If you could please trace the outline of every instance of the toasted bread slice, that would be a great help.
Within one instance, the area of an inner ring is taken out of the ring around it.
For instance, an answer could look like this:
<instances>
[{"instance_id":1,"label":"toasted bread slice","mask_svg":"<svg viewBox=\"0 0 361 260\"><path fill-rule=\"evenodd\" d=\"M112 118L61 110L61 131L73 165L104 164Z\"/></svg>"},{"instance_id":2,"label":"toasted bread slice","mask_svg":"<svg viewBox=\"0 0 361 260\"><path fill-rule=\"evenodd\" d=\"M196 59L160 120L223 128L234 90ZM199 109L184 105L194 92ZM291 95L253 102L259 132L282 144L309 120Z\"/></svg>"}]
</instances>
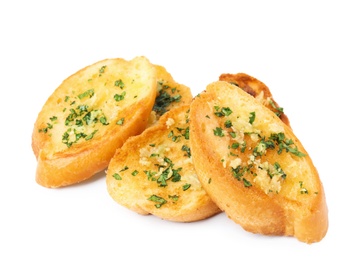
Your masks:
<instances>
[{"instance_id":1,"label":"toasted bread slice","mask_svg":"<svg viewBox=\"0 0 361 260\"><path fill-rule=\"evenodd\" d=\"M146 129L142 134L129 138L123 146L117 150L108 167L106 177L106 181L109 194L116 202L131 210L143 215L152 214L163 219L178 222L190 222L205 219L221 211L209 197L198 180L192 161L189 145L189 125L188 121L189 105L185 105L173 109L161 116L158 123Z\"/></svg>"},{"instance_id":2,"label":"toasted bread slice","mask_svg":"<svg viewBox=\"0 0 361 260\"><path fill-rule=\"evenodd\" d=\"M204 188L218 206L234 221L250 232L271 235L295 236L298 240L308 243L319 242L325 235L328 228L328 213L324 191L319 175L310 157L291 129L285 124L272 112L246 92L235 86L223 81L218 81L208 85L205 91L195 98L191 105L190 114L190 145L194 164L198 177Z\"/></svg>"},{"instance_id":3,"label":"toasted bread slice","mask_svg":"<svg viewBox=\"0 0 361 260\"><path fill-rule=\"evenodd\" d=\"M38 162L36 173L36 180L40 185L52 188L74 184L87 179L106 168L116 149L122 145L128 137L141 133L147 125L149 116L156 97L156 72L154 66L144 57L137 57L129 61L120 58L102 60L79 71L64 80L48 99L42 108L35 123L32 138L32 147Z\"/></svg>"},{"instance_id":4,"label":"toasted bread slice","mask_svg":"<svg viewBox=\"0 0 361 260\"><path fill-rule=\"evenodd\" d=\"M272 94L270 90L264 83L257 79L247 74L243 73L229 74L231 73L224 73L219 76L219 81L226 81L239 87L246 92L251 95L260 102L272 111L286 124L291 128L289 119L284 112L283 108L279 106L277 102L273 98Z\"/></svg>"},{"instance_id":5,"label":"toasted bread slice","mask_svg":"<svg viewBox=\"0 0 361 260\"><path fill-rule=\"evenodd\" d=\"M148 127L154 125L164 113L176 107L181 106L186 104L190 104L193 98L191 91L189 87L185 85L177 83L173 78L171 74L162 66L158 65L154 65L156 69L157 77L157 96L151 114L149 118Z\"/></svg>"}]
</instances>

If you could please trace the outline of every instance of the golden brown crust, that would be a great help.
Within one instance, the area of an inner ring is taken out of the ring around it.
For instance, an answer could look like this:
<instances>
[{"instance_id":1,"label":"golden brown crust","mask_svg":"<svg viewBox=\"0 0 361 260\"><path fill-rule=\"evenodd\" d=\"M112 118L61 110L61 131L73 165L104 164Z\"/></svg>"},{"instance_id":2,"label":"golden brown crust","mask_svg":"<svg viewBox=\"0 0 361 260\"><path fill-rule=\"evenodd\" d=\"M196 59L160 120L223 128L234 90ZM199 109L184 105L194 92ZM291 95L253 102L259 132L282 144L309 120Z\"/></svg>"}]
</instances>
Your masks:
<instances>
[{"instance_id":1,"label":"golden brown crust","mask_svg":"<svg viewBox=\"0 0 361 260\"><path fill-rule=\"evenodd\" d=\"M258 100L264 105L279 116L282 121L289 126L290 126L289 120L286 114L284 114L283 110L273 98L272 94L270 90L264 83L257 79L247 74L243 73L229 74L231 73L224 73L219 76L219 80L228 82L235 85L239 87L246 92L254 97Z\"/></svg>"},{"instance_id":2,"label":"golden brown crust","mask_svg":"<svg viewBox=\"0 0 361 260\"><path fill-rule=\"evenodd\" d=\"M65 80L61 84L48 99L41 110L35 123L32 138L32 147L38 162L36 173L36 180L40 185L53 188L77 183L89 178L98 172L106 168L116 149L122 145L128 137L142 132L146 127L156 94L155 68L145 57L137 57L130 61L122 59L107 59L91 65L77 72Z\"/></svg>"},{"instance_id":3,"label":"golden brown crust","mask_svg":"<svg viewBox=\"0 0 361 260\"><path fill-rule=\"evenodd\" d=\"M161 116L157 124L146 129L142 134L129 138L123 146L117 150L108 167L106 179L109 194L116 202L140 214L152 214L166 220L182 222L190 222L205 219L221 211L203 189L198 179L194 169L189 148L189 128L188 117L189 105L184 105L173 109ZM186 189L187 185L191 186Z\"/></svg>"},{"instance_id":4,"label":"golden brown crust","mask_svg":"<svg viewBox=\"0 0 361 260\"><path fill-rule=\"evenodd\" d=\"M317 171L305 149L289 127L282 122L275 114L258 102L251 96L237 87L224 81L219 81L208 85L206 90L197 97L191 104L190 117L190 141L193 157L193 162L199 178L204 188L218 206L233 220L249 232L271 235L294 236L301 241L308 243L319 242L325 235L328 228L328 214L324 190Z\"/></svg>"}]
</instances>

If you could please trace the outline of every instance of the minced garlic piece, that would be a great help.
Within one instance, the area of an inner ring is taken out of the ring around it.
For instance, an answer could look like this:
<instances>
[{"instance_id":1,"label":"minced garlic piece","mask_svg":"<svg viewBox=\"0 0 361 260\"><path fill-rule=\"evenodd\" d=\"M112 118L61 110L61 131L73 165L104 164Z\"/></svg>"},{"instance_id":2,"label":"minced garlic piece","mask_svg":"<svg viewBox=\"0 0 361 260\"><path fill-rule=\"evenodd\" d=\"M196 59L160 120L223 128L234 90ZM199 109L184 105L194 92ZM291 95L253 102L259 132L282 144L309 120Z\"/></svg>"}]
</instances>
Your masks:
<instances>
[{"instance_id":1,"label":"minced garlic piece","mask_svg":"<svg viewBox=\"0 0 361 260\"><path fill-rule=\"evenodd\" d=\"M231 159L229 166L233 168L235 168L240 165L241 165L242 161L240 158L236 158L232 160Z\"/></svg>"},{"instance_id":2,"label":"minced garlic piece","mask_svg":"<svg viewBox=\"0 0 361 260\"><path fill-rule=\"evenodd\" d=\"M148 166L151 164L147 157L140 157L139 162L141 165Z\"/></svg>"},{"instance_id":3,"label":"minced garlic piece","mask_svg":"<svg viewBox=\"0 0 361 260\"><path fill-rule=\"evenodd\" d=\"M258 175L254 178L254 182L258 183L263 191L267 194L271 193L276 193L280 192L281 188L281 182L283 181L283 177L282 176L273 165L268 163L269 162L265 162L258 164L256 168L257 169L256 174Z\"/></svg>"},{"instance_id":4,"label":"minced garlic piece","mask_svg":"<svg viewBox=\"0 0 361 260\"><path fill-rule=\"evenodd\" d=\"M168 118L166 122L166 125L168 129L175 123L175 120L172 118Z\"/></svg>"},{"instance_id":5,"label":"minced garlic piece","mask_svg":"<svg viewBox=\"0 0 361 260\"><path fill-rule=\"evenodd\" d=\"M284 127L280 124L275 123L271 123L267 125L269 126L268 127L271 133L281 133L285 132Z\"/></svg>"}]
</instances>

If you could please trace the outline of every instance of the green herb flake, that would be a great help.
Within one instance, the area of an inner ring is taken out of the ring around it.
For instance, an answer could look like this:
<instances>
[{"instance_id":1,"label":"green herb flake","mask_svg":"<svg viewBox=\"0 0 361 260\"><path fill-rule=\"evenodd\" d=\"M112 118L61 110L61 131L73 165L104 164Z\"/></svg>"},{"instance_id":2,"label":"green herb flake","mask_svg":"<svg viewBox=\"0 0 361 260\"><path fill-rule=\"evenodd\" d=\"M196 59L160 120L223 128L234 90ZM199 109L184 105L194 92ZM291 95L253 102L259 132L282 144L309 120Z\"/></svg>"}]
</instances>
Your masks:
<instances>
[{"instance_id":1,"label":"green herb flake","mask_svg":"<svg viewBox=\"0 0 361 260\"><path fill-rule=\"evenodd\" d=\"M254 112L250 112L249 121L250 124L254 124L252 123L254 122L256 117L256 113Z\"/></svg>"},{"instance_id":2,"label":"green herb flake","mask_svg":"<svg viewBox=\"0 0 361 260\"><path fill-rule=\"evenodd\" d=\"M78 95L79 100L80 99L84 99L82 98L88 97L90 98L94 96L94 89L90 89Z\"/></svg>"},{"instance_id":3,"label":"green herb flake","mask_svg":"<svg viewBox=\"0 0 361 260\"><path fill-rule=\"evenodd\" d=\"M273 133L269 138L277 143L279 148L278 150L278 154L281 154L284 149L287 152L289 152L299 157L303 157L307 155L299 151L297 147L294 144L293 140L291 139L286 139L284 133L280 132L281 133Z\"/></svg>"},{"instance_id":4,"label":"green herb flake","mask_svg":"<svg viewBox=\"0 0 361 260\"><path fill-rule=\"evenodd\" d=\"M284 109L281 107L276 106L275 102L271 99L270 98L269 103L276 111L275 113L279 118L283 113L284 115Z\"/></svg>"},{"instance_id":5,"label":"green herb flake","mask_svg":"<svg viewBox=\"0 0 361 260\"><path fill-rule=\"evenodd\" d=\"M228 115L232 114L232 110L228 107L222 107L221 109L217 106L214 107L216 111L214 114L219 117L230 116Z\"/></svg>"},{"instance_id":6,"label":"green herb flake","mask_svg":"<svg viewBox=\"0 0 361 260\"><path fill-rule=\"evenodd\" d=\"M177 202L179 198L179 196L177 195L168 195L169 198L175 202Z\"/></svg>"},{"instance_id":7,"label":"green herb flake","mask_svg":"<svg viewBox=\"0 0 361 260\"><path fill-rule=\"evenodd\" d=\"M155 206L157 208L159 208L166 203L168 203L166 202L168 201L163 198L156 195L152 195L147 199L156 203Z\"/></svg>"},{"instance_id":8,"label":"green herb flake","mask_svg":"<svg viewBox=\"0 0 361 260\"><path fill-rule=\"evenodd\" d=\"M99 121L104 125L108 125L109 123L108 124L107 120L105 116L103 116L99 118Z\"/></svg>"},{"instance_id":9,"label":"green herb flake","mask_svg":"<svg viewBox=\"0 0 361 260\"><path fill-rule=\"evenodd\" d=\"M277 174L280 174L282 178L282 179L286 179L287 175L286 174L282 169L279 163L277 162L275 162L274 165L275 171L276 169Z\"/></svg>"},{"instance_id":10,"label":"green herb flake","mask_svg":"<svg viewBox=\"0 0 361 260\"><path fill-rule=\"evenodd\" d=\"M224 136L223 129L219 127L216 127L213 131L215 136L223 137Z\"/></svg>"},{"instance_id":11,"label":"green herb flake","mask_svg":"<svg viewBox=\"0 0 361 260\"><path fill-rule=\"evenodd\" d=\"M157 173L158 172L153 172L149 170L147 170L143 172L146 174L148 180L152 181L156 181L156 178L154 177Z\"/></svg>"},{"instance_id":12,"label":"green herb flake","mask_svg":"<svg viewBox=\"0 0 361 260\"><path fill-rule=\"evenodd\" d=\"M184 191L188 190L191 186L192 185L187 183L182 186L183 191Z\"/></svg>"},{"instance_id":13,"label":"green herb flake","mask_svg":"<svg viewBox=\"0 0 361 260\"><path fill-rule=\"evenodd\" d=\"M99 69L99 77L102 76L103 72L104 73L107 66L105 65L103 66Z\"/></svg>"},{"instance_id":14,"label":"green herb flake","mask_svg":"<svg viewBox=\"0 0 361 260\"><path fill-rule=\"evenodd\" d=\"M233 125L231 121L230 120L226 120L224 124L225 127L227 128L231 128Z\"/></svg>"},{"instance_id":15,"label":"green herb flake","mask_svg":"<svg viewBox=\"0 0 361 260\"><path fill-rule=\"evenodd\" d=\"M131 174L132 176L136 176L139 172L138 170L134 170Z\"/></svg>"},{"instance_id":16,"label":"green herb flake","mask_svg":"<svg viewBox=\"0 0 361 260\"><path fill-rule=\"evenodd\" d=\"M154 105L152 109L154 111L159 115L162 115L169 110L169 106L174 102L180 102L182 96L178 94L173 96L171 95L166 91L164 91L170 87L162 84L164 83L158 82L158 84L162 86L162 88L159 92L158 96L156 98ZM176 92L172 90L172 93Z\"/></svg>"},{"instance_id":17,"label":"green herb flake","mask_svg":"<svg viewBox=\"0 0 361 260\"><path fill-rule=\"evenodd\" d=\"M118 125L123 125L124 123L124 118L122 118L115 123Z\"/></svg>"},{"instance_id":18,"label":"green herb flake","mask_svg":"<svg viewBox=\"0 0 361 260\"><path fill-rule=\"evenodd\" d=\"M114 96L114 100L118 102L122 100L124 100L126 93L124 90L121 94L115 94Z\"/></svg>"},{"instance_id":19,"label":"green herb flake","mask_svg":"<svg viewBox=\"0 0 361 260\"><path fill-rule=\"evenodd\" d=\"M119 87L122 89L124 88L124 82L120 79L118 80L116 80L114 84L114 86Z\"/></svg>"},{"instance_id":20,"label":"green herb flake","mask_svg":"<svg viewBox=\"0 0 361 260\"><path fill-rule=\"evenodd\" d=\"M122 180L122 178L118 173L115 173L111 176L113 177L117 180Z\"/></svg>"},{"instance_id":21,"label":"green herb flake","mask_svg":"<svg viewBox=\"0 0 361 260\"><path fill-rule=\"evenodd\" d=\"M186 152L185 156L189 157L190 158L191 157L191 153L190 149L187 145L183 145L181 149L181 150Z\"/></svg>"},{"instance_id":22,"label":"green herb flake","mask_svg":"<svg viewBox=\"0 0 361 260\"><path fill-rule=\"evenodd\" d=\"M120 172L128 170L129 168L130 167L126 166L120 170Z\"/></svg>"},{"instance_id":23,"label":"green herb flake","mask_svg":"<svg viewBox=\"0 0 361 260\"><path fill-rule=\"evenodd\" d=\"M300 189L300 193L303 194L308 194L308 190L303 186L303 181L299 181Z\"/></svg>"},{"instance_id":24,"label":"green herb flake","mask_svg":"<svg viewBox=\"0 0 361 260\"><path fill-rule=\"evenodd\" d=\"M252 186L251 182L244 178L242 180L245 187L247 187L247 188Z\"/></svg>"},{"instance_id":25,"label":"green herb flake","mask_svg":"<svg viewBox=\"0 0 361 260\"><path fill-rule=\"evenodd\" d=\"M235 149L239 148L240 144L238 143L232 143L231 148L234 149Z\"/></svg>"},{"instance_id":26,"label":"green herb flake","mask_svg":"<svg viewBox=\"0 0 361 260\"><path fill-rule=\"evenodd\" d=\"M98 130L94 130L93 132L85 137L85 141L86 139L87 141L93 138L95 134Z\"/></svg>"}]
</instances>

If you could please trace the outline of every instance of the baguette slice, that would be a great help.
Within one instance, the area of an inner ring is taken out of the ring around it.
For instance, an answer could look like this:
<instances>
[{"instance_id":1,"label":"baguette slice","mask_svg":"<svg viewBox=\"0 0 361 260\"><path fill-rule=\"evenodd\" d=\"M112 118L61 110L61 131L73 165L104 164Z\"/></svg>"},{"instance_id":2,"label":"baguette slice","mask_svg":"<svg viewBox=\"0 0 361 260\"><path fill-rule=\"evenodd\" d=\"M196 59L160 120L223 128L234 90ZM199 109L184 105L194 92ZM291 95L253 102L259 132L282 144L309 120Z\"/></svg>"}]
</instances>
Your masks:
<instances>
[{"instance_id":1,"label":"baguette slice","mask_svg":"<svg viewBox=\"0 0 361 260\"><path fill-rule=\"evenodd\" d=\"M158 65L154 65L156 69L157 77L157 96L151 114L149 118L148 127L154 125L159 119L162 115L171 109L181 106L185 104L190 104L193 98L191 91L189 87L182 84L177 83L173 78L171 74L162 66Z\"/></svg>"},{"instance_id":2,"label":"baguette slice","mask_svg":"<svg viewBox=\"0 0 361 260\"><path fill-rule=\"evenodd\" d=\"M257 100L267 107L272 111L286 124L291 128L289 119L286 115L283 110L273 98L272 94L270 90L264 83L257 79L247 74L243 73L229 74L231 73L224 73L219 76L219 80L228 82L235 85L239 87L246 92L251 95Z\"/></svg>"},{"instance_id":3,"label":"baguette slice","mask_svg":"<svg viewBox=\"0 0 361 260\"><path fill-rule=\"evenodd\" d=\"M198 179L192 161L191 152L189 148L189 125L188 121L189 105L185 105L173 109L161 116L158 123L146 129L142 134L129 138L123 146L117 150L108 167L106 177L107 188L111 197L119 204L142 215L152 214L163 219L178 222L191 222L207 218L219 212L219 209L205 192Z\"/></svg>"},{"instance_id":4,"label":"baguette slice","mask_svg":"<svg viewBox=\"0 0 361 260\"><path fill-rule=\"evenodd\" d=\"M192 103L190 111L190 144L194 164L198 177L204 188L213 200L227 215L231 219L250 232L268 235L276 235L293 236L305 243L319 242L326 234L328 227L328 211L323 187L316 169L310 157L291 129L278 118L274 113L258 102L250 95L236 86L223 81L212 82Z\"/></svg>"},{"instance_id":5,"label":"baguette slice","mask_svg":"<svg viewBox=\"0 0 361 260\"><path fill-rule=\"evenodd\" d=\"M78 183L87 179L106 168L116 149L122 145L128 137L141 133L145 128L156 97L156 72L154 66L144 57L137 57L129 61L120 58L103 60L82 69L64 80L48 99L36 119L32 136L32 147L38 162L36 173L36 182L43 186L54 188Z\"/></svg>"}]
</instances>

